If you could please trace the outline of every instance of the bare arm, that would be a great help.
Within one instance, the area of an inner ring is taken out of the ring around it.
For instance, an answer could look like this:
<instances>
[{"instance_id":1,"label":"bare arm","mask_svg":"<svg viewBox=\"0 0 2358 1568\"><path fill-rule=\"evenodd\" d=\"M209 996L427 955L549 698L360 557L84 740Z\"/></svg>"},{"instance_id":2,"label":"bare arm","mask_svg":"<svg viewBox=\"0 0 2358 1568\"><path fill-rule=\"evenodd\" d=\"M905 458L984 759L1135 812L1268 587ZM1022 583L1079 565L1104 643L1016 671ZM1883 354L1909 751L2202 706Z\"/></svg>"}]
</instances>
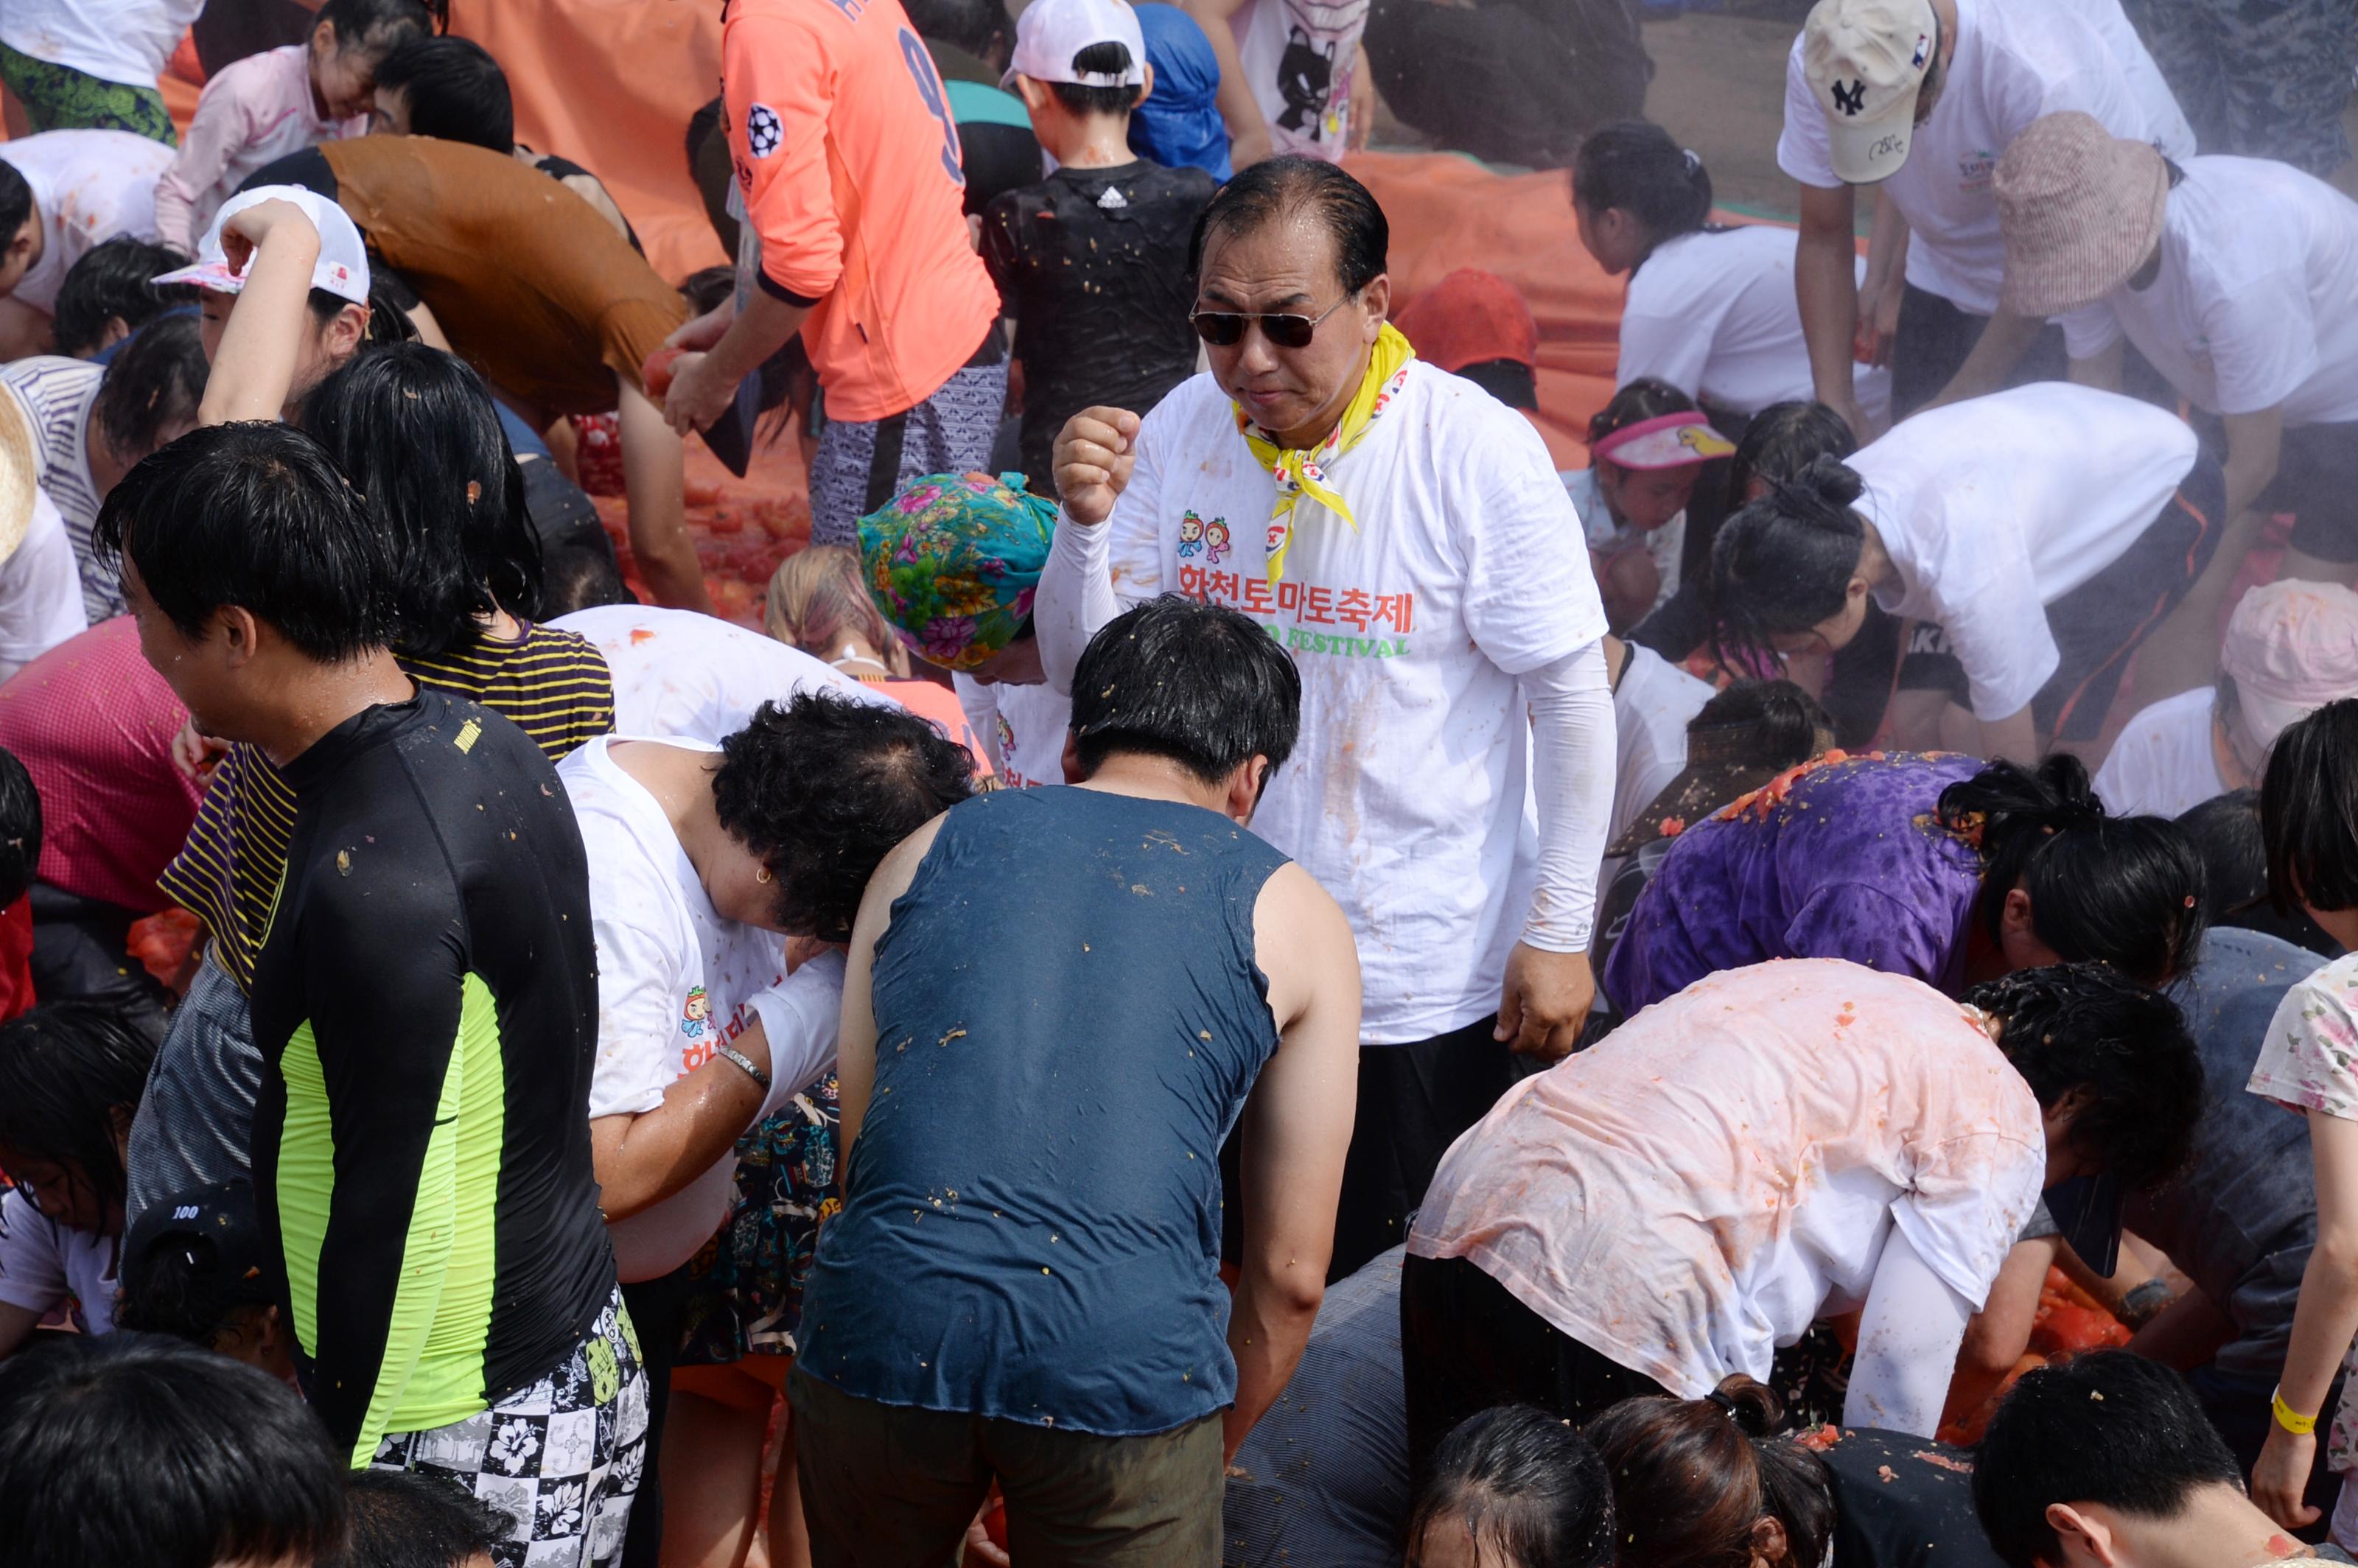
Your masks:
<instances>
[{"instance_id":1,"label":"bare arm","mask_svg":"<svg viewBox=\"0 0 2358 1568\"><path fill-rule=\"evenodd\" d=\"M1216 102L1231 138L1231 163L1238 170L1268 158L1272 155L1271 133L1243 70L1231 20L1245 0L1184 0L1184 7L1204 29L1221 70Z\"/></svg>"},{"instance_id":2,"label":"bare arm","mask_svg":"<svg viewBox=\"0 0 2358 1568\"><path fill-rule=\"evenodd\" d=\"M609 1222L627 1218L687 1188L724 1156L755 1119L765 1097L761 1086L737 1065L718 1055L672 1083L660 1108L644 1114L602 1116L590 1121L593 1165L601 1191L600 1207ZM759 1022L748 1025L730 1044L766 1071L771 1052Z\"/></svg>"},{"instance_id":3,"label":"bare arm","mask_svg":"<svg viewBox=\"0 0 2358 1568\"><path fill-rule=\"evenodd\" d=\"M222 237L228 262L233 269L252 259L214 359L198 416L200 426L242 420L277 421L293 387L304 335L309 329L308 301L321 240L307 214L289 201L269 200L240 211L224 225Z\"/></svg>"},{"instance_id":4,"label":"bare arm","mask_svg":"<svg viewBox=\"0 0 2358 1568\"><path fill-rule=\"evenodd\" d=\"M2278 1391L2285 1403L2299 1416L2331 1417L2322 1407L2335 1374L2358 1331L2358 1122L2312 1109L2307 1113L2317 1186L2318 1236L2304 1272ZM2316 1434L2296 1435L2273 1422L2251 1477L2251 1500L2284 1527L2300 1528L2315 1521L2320 1512L2303 1501L2318 1440Z\"/></svg>"},{"instance_id":5,"label":"bare arm","mask_svg":"<svg viewBox=\"0 0 2358 1568\"><path fill-rule=\"evenodd\" d=\"M1888 367L1898 310L1904 296L1906 258L1911 235L1906 221L1894 201L1878 191L1863 286L1859 295L1858 323L1855 332L1855 356L1876 367Z\"/></svg>"},{"instance_id":6,"label":"bare arm","mask_svg":"<svg viewBox=\"0 0 2358 1568\"><path fill-rule=\"evenodd\" d=\"M2235 1321L2197 1287L2181 1295L2135 1333L2125 1347L2133 1353L2151 1358L2186 1373L2209 1363L2239 1333Z\"/></svg>"},{"instance_id":7,"label":"bare arm","mask_svg":"<svg viewBox=\"0 0 2358 1568\"><path fill-rule=\"evenodd\" d=\"M683 439L670 426L664 414L629 378L618 376L621 442L629 518L629 540L640 571L658 605L712 613L712 607L685 516L685 451Z\"/></svg>"},{"instance_id":8,"label":"bare arm","mask_svg":"<svg viewBox=\"0 0 2358 1568\"><path fill-rule=\"evenodd\" d=\"M809 308L790 304L764 289L755 287L707 351L684 354L675 364L673 381L665 401L665 413L675 429L682 433L708 427L726 411L740 384L798 333ZM684 326L670 341L682 341L688 329ZM725 305L697 322L717 317Z\"/></svg>"},{"instance_id":9,"label":"bare arm","mask_svg":"<svg viewBox=\"0 0 2358 1568\"><path fill-rule=\"evenodd\" d=\"M2004 758L2017 762L2027 767L2035 766L2039 757L2039 738L2031 707L2026 707L2004 719L1981 722L1982 755L1990 761Z\"/></svg>"},{"instance_id":10,"label":"bare arm","mask_svg":"<svg viewBox=\"0 0 2358 1568\"><path fill-rule=\"evenodd\" d=\"M902 842L880 863L865 892L847 954L837 1065L840 1120L838 1133L839 1168L848 1171L849 1156L874 1092L876 1029L872 1007L873 947L890 924L892 904L905 892L938 831L941 818L937 816Z\"/></svg>"},{"instance_id":11,"label":"bare arm","mask_svg":"<svg viewBox=\"0 0 2358 1568\"><path fill-rule=\"evenodd\" d=\"M2002 307L1991 318L1952 381L1926 407L1938 407L1999 391L2046 324L2042 319L2020 316Z\"/></svg>"},{"instance_id":12,"label":"bare arm","mask_svg":"<svg viewBox=\"0 0 2358 1568\"><path fill-rule=\"evenodd\" d=\"M1981 1311L1968 1321L1951 1384L1942 1422L1972 1413L1986 1400L2028 1349L2045 1276L2060 1248L2060 1238L2051 1236L2017 1243L2010 1250Z\"/></svg>"},{"instance_id":13,"label":"bare arm","mask_svg":"<svg viewBox=\"0 0 2358 1568\"><path fill-rule=\"evenodd\" d=\"M2123 390L2125 338L2117 336L2108 347L2085 359L2074 358L2070 361L2067 373L2068 378L2073 384L2118 394Z\"/></svg>"},{"instance_id":14,"label":"bare arm","mask_svg":"<svg viewBox=\"0 0 2358 1568\"><path fill-rule=\"evenodd\" d=\"M4 1360L20 1349L35 1331L43 1314L12 1303L0 1302L0 1360Z\"/></svg>"},{"instance_id":15,"label":"bare arm","mask_svg":"<svg viewBox=\"0 0 2358 1568\"><path fill-rule=\"evenodd\" d=\"M1289 863L1265 883L1254 911L1258 954L1271 982L1271 1005L1280 1023L1281 1045L1260 1073L1241 1118L1244 1258L1228 1327L1228 1344L1238 1368L1237 1399L1224 1419L1225 1456L1232 1459L1245 1436L1282 1390L1301 1357L1324 1294L1343 1169L1354 1119L1360 1011L1358 964L1349 925L1331 898L1299 867Z\"/></svg>"},{"instance_id":16,"label":"bare arm","mask_svg":"<svg viewBox=\"0 0 2358 1568\"><path fill-rule=\"evenodd\" d=\"M2284 409L2280 405L2256 413L2224 416L2227 454L2223 466L2225 494L2225 521L2233 521L2250 509L2276 475L2280 462Z\"/></svg>"},{"instance_id":17,"label":"bare arm","mask_svg":"<svg viewBox=\"0 0 2358 1568\"><path fill-rule=\"evenodd\" d=\"M1796 291L1817 397L1844 416L1863 440L1867 430L1853 392L1853 363L1858 302L1856 270L1855 190L1847 185L1831 189L1804 185L1800 187L1801 227L1794 261Z\"/></svg>"},{"instance_id":18,"label":"bare arm","mask_svg":"<svg viewBox=\"0 0 2358 1568\"><path fill-rule=\"evenodd\" d=\"M53 319L49 313L11 297L0 297L0 363L52 351L54 341Z\"/></svg>"}]
</instances>

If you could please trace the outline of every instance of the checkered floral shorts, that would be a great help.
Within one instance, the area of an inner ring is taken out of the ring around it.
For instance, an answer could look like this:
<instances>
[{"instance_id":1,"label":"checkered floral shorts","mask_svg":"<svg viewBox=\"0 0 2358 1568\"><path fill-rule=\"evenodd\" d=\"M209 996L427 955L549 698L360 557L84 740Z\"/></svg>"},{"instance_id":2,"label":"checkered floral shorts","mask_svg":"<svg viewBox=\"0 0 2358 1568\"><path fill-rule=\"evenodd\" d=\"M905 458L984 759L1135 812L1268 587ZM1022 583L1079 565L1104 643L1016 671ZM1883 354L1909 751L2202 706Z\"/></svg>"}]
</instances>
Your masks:
<instances>
[{"instance_id":1,"label":"checkered floral shorts","mask_svg":"<svg viewBox=\"0 0 2358 1568\"><path fill-rule=\"evenodd\" d=\"M588 1336L556 1370L481 1414L440 1429L385 1435L371 1465L449 1476L512 1521L512 1533L493 1551L498 1568L606 1568L621 1558L629 1511L647 1462L648 1388L634 1331L617 1291Z\"/></svg>"}]
</instances>

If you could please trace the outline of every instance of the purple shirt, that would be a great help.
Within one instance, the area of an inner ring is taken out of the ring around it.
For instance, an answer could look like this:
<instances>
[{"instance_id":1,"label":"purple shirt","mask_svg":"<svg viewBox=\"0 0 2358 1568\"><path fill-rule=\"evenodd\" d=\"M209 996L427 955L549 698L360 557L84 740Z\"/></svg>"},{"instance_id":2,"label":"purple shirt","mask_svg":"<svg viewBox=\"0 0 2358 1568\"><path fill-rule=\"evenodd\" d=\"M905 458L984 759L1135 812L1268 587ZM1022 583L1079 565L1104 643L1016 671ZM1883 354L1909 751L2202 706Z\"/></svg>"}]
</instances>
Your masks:
<instances>
[{"instance_id":1,"label":"purple shirt","mask_svg":"<svg viewBox=\"0 0 2358 1568\"><path fill-rule=\"evenodd\" d=\"M1983 865L1975 844L1935 822L1937 798L1949 784L1975 776L1985 764L1968 756L1894 752L1821 762L1788 777L1789 788L1758 791L1680 836L1637 903L1606 968L1605 989L1626 1017L1711 974L1782 957L1834 957L1926 981L1952 995L1962 989L1966 931L1981 888Z\"/></svg>"}]
</instances>

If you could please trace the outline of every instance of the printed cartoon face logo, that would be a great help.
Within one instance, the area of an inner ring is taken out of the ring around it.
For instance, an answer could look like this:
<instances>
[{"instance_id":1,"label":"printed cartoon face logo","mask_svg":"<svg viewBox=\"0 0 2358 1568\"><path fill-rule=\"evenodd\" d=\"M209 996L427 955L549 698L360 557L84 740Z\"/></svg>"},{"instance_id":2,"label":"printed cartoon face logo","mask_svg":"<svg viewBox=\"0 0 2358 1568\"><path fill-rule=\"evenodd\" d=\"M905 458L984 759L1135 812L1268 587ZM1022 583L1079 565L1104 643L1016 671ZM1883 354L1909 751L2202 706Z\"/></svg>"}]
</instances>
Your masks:
<instances>
[{"instance_id":1,"label":"printed cartoon face logo","mask_svg":"<svg viewBox=\"0 0 2358 1568\"><path fill-rule=\"evenodd\" d=\"M1214 520L1205 525L1205 537L1206 547L1206 561L1217 564L1230 552L1230 531L1223 520Z\"/></svg>"},{"instance_id":2,"label":"printed cartoon face logo","mask_svg":"<svg viewBox=\"0 0 2358 1568\"><path fill-rule=\"evenodd\" d=\"M706 990L702 986L692 988L684 1001L681 1023L682 1034L690 1039L700 1039L708 1028L709 1004Z\"/></svg>"},{"instance_id":3,"label":"printed cartoon face logo","mask_svg":"<svg viewBox=\"0 0 2358 1568\"><path fill-rule=\"evenodd\" d=\"M1183 557L1191 557L1200 553L1205 529L1204 521L1191 510L1184 514L1178 528L1178 539L1177 555Z\"/></svg>"},{"instance_id":4,"label":"printed cartoon face logo","mask_svg":"<svg viewBox=\"0 0 2358 1568\"><path fill-rule=\"evenodd\" d=\"M755 103L749 108L746 118L746 138L749 150L755 158L766 158L776 151L782 139L782 124L776 113L766 104Z\"/></svg>"},{"instance_id":5,"label":"printed cartoon face logo","mask_svg":"<svg viewBox=\"0 0 2358 1568\"><path fill-rule=\"evenodd\" d=\"M1287 108L1275 123L1280 128L1297 133L1306 132L1313 142L1320 139L1323 131L1322 117L1331 92L1337 45L1332 40L1314 46L1306 31L1297 25L1289 28L1288 43L1280 59L1277 85Z\"/></svg>"},{"instance_id":6,"label":"printed cartoon face logo","mask_svg":"<svg viewBox=\"0 0 2358 1568\"><path fill-rule=\"evenodd\" d=\"M1832 94L1835 109L1849 117L1855 117L1864 112L1866 83L1862 78L1846 85L1837 79L1832 85Z\"/></svg>"}]
</instances>

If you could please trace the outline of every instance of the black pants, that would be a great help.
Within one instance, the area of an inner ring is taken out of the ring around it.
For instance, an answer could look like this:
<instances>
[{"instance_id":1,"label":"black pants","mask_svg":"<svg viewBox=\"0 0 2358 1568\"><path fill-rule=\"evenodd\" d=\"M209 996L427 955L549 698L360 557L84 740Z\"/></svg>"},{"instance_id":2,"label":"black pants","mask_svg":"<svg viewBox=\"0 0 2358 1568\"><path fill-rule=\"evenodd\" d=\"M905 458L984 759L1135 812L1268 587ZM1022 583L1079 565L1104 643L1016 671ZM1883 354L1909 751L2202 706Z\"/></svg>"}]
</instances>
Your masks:
<instances>
[{"instance_id":1,"label":"black pants","mask_svg":"<svg viewBox=\"0 0 2358 1568\"><path fill-rule=\"evenodd\" d=\"M1410 1256L1404 1260L1401 1283L1401 1346L1407 1428L1412 1474L1421 1474L1442 1438L1462 1421L1486 1409L1510 1403L1531 1404L1579 1426L1624 1399L1669 1393L1657 1381L1615 1362L1556 1329L1473 1262L1461 1259L1433 1260Z\"/></svg>"},{"instance_id":2,"label":"black pants","mask_svg":"<svg viewBox=\"0 0 2358 1568\"><path fill-rule=\"evenodd\" d=\"M641 1361L648 1381L649 1411L644 1476L633 1503L622 1560L622 1568L658 1568L663 1533L663 1504L660 1482L662 1444L668 1402L669 1381L682 1336L685 1309L694 1283L691 1262L665 1276L620 1286L641 1350Z\"/></svg>"},{"instance_id":3,"label":"black pants","mask_svg":"<svg viewBox=\"0 0 2358 1568\"><path fill-rule=\"evenodd\" d=\"M1905 288L1892 348L1892 413L1896 421L1918 410L1945 389L1967 358L1988 324L1989 318L1970 313L1942 297L1909 284ZM2001 384L2008 387L2066 378L2070 362L2061 327L2051 323L2044 327Z\"/></svg>"}]
</instances>

